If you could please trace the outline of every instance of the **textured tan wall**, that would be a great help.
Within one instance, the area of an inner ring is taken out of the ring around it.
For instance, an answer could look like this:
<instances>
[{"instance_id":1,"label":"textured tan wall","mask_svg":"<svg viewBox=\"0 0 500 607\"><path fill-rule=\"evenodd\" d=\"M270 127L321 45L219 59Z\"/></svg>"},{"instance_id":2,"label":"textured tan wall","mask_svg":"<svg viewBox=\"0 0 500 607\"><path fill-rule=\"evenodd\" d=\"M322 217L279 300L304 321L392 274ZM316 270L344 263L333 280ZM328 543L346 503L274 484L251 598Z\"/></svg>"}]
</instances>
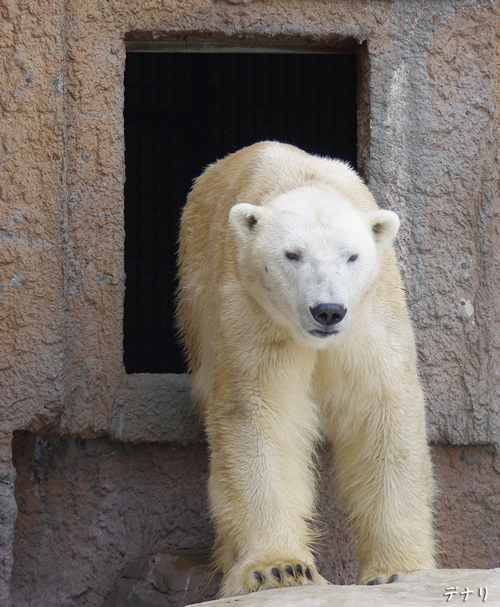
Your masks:
<instances>
[{"instance_id":1,"label":"textured tan wall","mask_svg":"<svg viewBox=\"0 0 500 607\"><path fill-rule=\"evenodd\" d=\"M474 465L467 464L451 449L438 456L438 479L453 503L438 499L438 521L443 530L458 526L446 564L479 565L480 548L465 542L472 524L477 538L498 537L500 474L489 445L500 447L500 259L498 161L499 58L496 2L463 0L371 2L358 0L330 3L314 0L277 2L193 0L67 0L0 0L0 336L0 510L0 603L8 605L16 508L10 440L14 431L128 442L193 442L199 437L199 428L188 406L188 383L184 377L125 376L122 359L124 137L123 132L123 79L126 38L179 40L226 39L336 41L348 36L366 44L362 53L363 89L360 120L360 163L378 202L399 212L404 223L397 245L417 337L422 378L429 405L430 436L436 442L471 445ZM48 497L47 515L34 527L20 515L16 543L16 566L29 560L26 555L40 553L35 528L42 532L53 514ZM18 503L24 490L31 442L26 438L24 457L19 456ZM110 580L129 551L115 553L103 576ZM130 530L129 547L151 548ZM489 567L499 563L498 543L490 546ZM341 555L351 576L350 551L341 542ZM167 502L161 517L183 516ZM134 468L139 453L121 447ZM94 605L83 595L66 604ZM65 570L65 559L53 561L53 567ZM16 593L22 586L20 574L16 574ZM481 474L487 475L488 482L473 482ZM99 495L88 509L101 507ZM144 475L153 475L152 468L144 466ZM185 486L183 495L189 496L193 487ZM470 516L478 508L487 515Z\"/></svg>"},{"instance_id":2,"label":"textured tan wall","mask_svg":"<svg viewBox=\"0 0 500 607\"><path fill-rule=\"evenodd\" d=\"M499 357L498 220L499 203L495 103L495 15L490 3L472 3L455 3L456 12L444 3L436 14L417 3L399 23L394 19L389 36L371 46L371 108L372 122L368 179L378 199L400 213L404 227L398 244L412 317L417 331L421 374L429 403L431 435L434 439L458 443L500 443L498 379L500 370Z\"/></svg>"},{"instance_id":3,"label":"textured tan wall","mask_svg":"<svg viewBox=\"0 0 500 607\"><path fill-rule=\"evenodd\" d=\"M63 98L53 83L63 69L64 55L62 1L49 4L7 2L0 3L0 331L1 338L0 359L0 507L2 514L0 525L0 604L8 604L12 559L12 537L16 508L13 495L14 472L10 453L11 434L14 429L54 419L63 400L62 366L64 347L64 270L63 231L65 190L63 174L64 160L64 125Z\"/></svg>"},{"instance_id":4,"label":"textured tan wall","mask_svg":"<svg viewBox=\"0 0 500 607\"><path fill-rule=\"evenodd\" d=\"M3 114L2 213L2 313L5 428L38 430L47 426L90 437L109 433L134 439L126 421L138 416L134 406L141 398L155 403L170 391L169 379L123 375L122 352L124 142L123 137L123 79L126 38L170 39L225 38L335 40L348 36L367 43L365 66L369 121L363 120L361 166L379 202L400 212L404 225L397 244L418 340L422 377L429 401L431 437L460 444L500 443L500 395L496 387L499 373L498 238L497 150L495 104L495 10L491 2L365 2L268 4L200 1L185 5L174 2L129 3L92 0L67 3L66 8L18 0L4 6L2 110ZM135 423L136 439L144 439L141 423Z\"/></svg>"}]
</instances>

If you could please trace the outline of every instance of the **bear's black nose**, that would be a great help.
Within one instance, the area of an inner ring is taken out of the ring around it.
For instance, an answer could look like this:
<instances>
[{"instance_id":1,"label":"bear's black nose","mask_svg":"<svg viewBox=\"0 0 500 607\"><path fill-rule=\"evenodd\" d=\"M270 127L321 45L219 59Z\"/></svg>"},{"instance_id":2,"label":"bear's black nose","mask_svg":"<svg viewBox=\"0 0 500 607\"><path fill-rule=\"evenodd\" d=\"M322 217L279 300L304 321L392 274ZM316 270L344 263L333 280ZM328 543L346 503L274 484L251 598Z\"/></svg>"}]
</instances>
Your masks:
<instances>
[{"instance_id":1,"label":"bear's black nose","mask_svg":"<svg viewBox=\"0 0 500 607\"><path fill-rule=\"evenodd\" d=\"M311 314L316 322L323 326L330 326L341 322L345 315L347 310L342 305L338 304L321 303L315 307L310 309Z\"/></svg>"}]
</instances>

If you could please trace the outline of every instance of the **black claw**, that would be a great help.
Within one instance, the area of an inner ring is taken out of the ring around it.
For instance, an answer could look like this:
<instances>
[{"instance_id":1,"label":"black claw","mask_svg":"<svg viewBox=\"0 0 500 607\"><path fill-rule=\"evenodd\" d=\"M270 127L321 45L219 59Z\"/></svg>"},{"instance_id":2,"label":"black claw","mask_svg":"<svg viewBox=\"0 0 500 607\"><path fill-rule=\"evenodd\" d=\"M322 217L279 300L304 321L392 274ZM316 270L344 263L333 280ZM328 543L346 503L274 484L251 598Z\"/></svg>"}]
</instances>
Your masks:
<instances>
[{"instance_id":1,"label":"black claw","mask_svg":"<svg viewBox=\"0 0 500 607\"><path fill-rule=\"evenodd\" d=\"M260 584L264 584L265 581L263 576L259 571L255 571L254 573L254 577L258 580Z\"/></svg>"},{"instance_id":2,"label":"black claw","mask_svg":"<svg viewBox=\"0 0 500 607\"><path fill-rule=\"evenodd\" d=\"M399 579L399 575L397 574L393 574L389 580L388 584L389 583L392 583L398 580Z\"/></svg>"},{"instance_id":3,"label":"black claw","mask_svg":"<svg viewBox=\"0 0 500 607\"><path fill-rule=\"evenodd\" d=\"M274 567L273 569L272 567L271 573L275 578L279 580L280 584L282 581L282 574L280 570L278 568Z\"/></svg>"},{"instance_id":4,"label":"black claw","mask_svg":"<svg viewBox=\"0 0 500 607\"><path fill-rule=\"evenodd\" d=\"M311 581L313 580L313 575L309 567L306 567L305 573L307 578Z\"/></svg>"},{"instance_id":5,"label":"black claw","mask_svg":"<svg viewBox=\"0 0 500 607\"><path fill-rule=\"evenodd\" d=\"M288 564L285 568L285 572L289 575L293 577L294 579L296 578L296 574L292 567L289 565Z\"/></svg>"},{"instance_id":6,"label":"black claw","mask_svg":"<svg viewBox=\"0 0 500 607\"><path fill-rule=\"evenodd\" d=\"M296 571L302 576L304 576L304 572L303 568L301 564L297 564L296 567Z\"/></svg>"},{"instance_id":7,"label":"black claw","mask_svg":"<svg viewBox=\"0 0 500 607\"><path fill-rule=\"evenodd\" d=\"M367 585L380 585L381 583L379 579L377 578L373 580L370 580Z\"/></svg>"}]
</instances>

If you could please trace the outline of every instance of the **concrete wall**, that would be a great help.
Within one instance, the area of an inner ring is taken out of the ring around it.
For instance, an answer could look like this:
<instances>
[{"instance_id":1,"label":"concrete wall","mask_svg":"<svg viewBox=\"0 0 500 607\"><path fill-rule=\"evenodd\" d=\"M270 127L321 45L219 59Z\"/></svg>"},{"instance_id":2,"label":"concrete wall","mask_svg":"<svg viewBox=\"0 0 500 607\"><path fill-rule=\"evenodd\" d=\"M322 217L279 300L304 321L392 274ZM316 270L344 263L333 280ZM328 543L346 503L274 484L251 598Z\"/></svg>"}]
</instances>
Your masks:
<instances>
[{"instance_id":1,"label":"concrete wall","mask_svg":"<svg viewBox=\"0 0 500 607\"><path fill-rule=\"evenodd\" d=\"M263 42L304 41L336 44L349 37L361 43L359 164L380 205L396 210L404 221L397 247L418 343L421 375L429 405L429 432L433 442L440 493L436 507L446 566L499 566L500 551L500 403L500 253L498 175L498 18L496 2L483 0L391 1L346 0L329 4L321 1L181 0L0 0L0 430L0 604L8 605L12 595L16 605L98 605L126 560L160 544L181 548L209 546L203 479L207 468L198 425L189 405L187 377L125 374L122 360L124 135L123 130L123 82L126 40L170 40L185 44L199 40ZM321 549L320 564L334 581L351 581L355 566L345 530L335 531L337 509L329 505L334 491L328 474L321 491L329 540ZM13 436L17 481L12 455ZM43 587L43 599L33 591Z\"/></svg>"}]
</instances>

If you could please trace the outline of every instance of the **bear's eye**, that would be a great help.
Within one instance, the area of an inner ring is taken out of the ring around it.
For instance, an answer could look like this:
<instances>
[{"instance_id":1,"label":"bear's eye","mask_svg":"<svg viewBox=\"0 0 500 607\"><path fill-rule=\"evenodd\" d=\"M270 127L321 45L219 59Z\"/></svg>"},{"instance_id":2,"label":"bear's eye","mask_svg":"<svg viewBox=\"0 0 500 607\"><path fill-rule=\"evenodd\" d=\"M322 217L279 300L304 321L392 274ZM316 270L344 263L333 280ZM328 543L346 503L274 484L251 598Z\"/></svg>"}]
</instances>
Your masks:
<instances>
[{"instance_id":1,"label":"bear's eye","mask_svg":"<svg viewBox=\"0 0 500 607\"><path fill-rule=\"evenodd\" d=\"M357 254L354 254L349 257L348 262L353 262L357 260L358 256Z\"/></svg>"},{"instance_id":2,"label":"bear's eye","mask_svg":"<svg viewBox=\"0 0 500 607\"><path fill-rule=\"evenodd\" d=\"M295 252L286 252L285 255L287 259L294 261L299 261L300 259L300 254Z\"/></svg>"}]
</instances>

